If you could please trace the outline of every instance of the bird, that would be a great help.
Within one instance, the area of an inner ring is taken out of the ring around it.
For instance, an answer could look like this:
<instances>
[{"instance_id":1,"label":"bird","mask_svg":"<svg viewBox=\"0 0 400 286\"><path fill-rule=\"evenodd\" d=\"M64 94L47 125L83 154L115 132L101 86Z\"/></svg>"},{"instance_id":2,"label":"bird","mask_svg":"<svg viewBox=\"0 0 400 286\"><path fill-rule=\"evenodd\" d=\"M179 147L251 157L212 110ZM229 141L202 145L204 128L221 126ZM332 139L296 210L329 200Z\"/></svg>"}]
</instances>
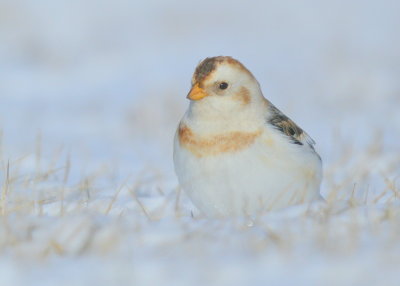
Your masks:
<instances>
[{"instance_id":1,"label":"bird","mask_svg":"<svg viewBox=\"0 0 400 286\"><path fill-rule=\"evenodd\" d=\"M203 59L197 66L192 77L190 90L187 97L190 101L189 106L179 124L174 138L173 157L175 171L180 186L200 212L207 217L221 217L254 216L282 209L294 205L310 203L321 199L320 188L322 177L322 161L315 149L315 142L306 132L264 97L259 83L251 72L240 61L228 56L217 56Z\"/></svg>"}]
</instances>

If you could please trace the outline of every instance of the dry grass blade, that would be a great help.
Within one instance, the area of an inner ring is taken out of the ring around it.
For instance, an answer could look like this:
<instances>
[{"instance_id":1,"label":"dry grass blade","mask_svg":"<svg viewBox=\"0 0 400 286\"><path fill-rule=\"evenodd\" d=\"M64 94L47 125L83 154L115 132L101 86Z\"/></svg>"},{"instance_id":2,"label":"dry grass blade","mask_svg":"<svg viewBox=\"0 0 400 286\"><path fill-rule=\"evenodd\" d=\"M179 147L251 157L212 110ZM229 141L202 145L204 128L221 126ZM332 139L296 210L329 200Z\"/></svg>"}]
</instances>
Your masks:
<instances>
[{"instance_id":1,"label":"dry grass blade","mask_svg":"<svg viewBox=\"0 0 400 286\"><path fill-rule=\"evenodd\" d=\"M6 174L2 190L1 201L1 212L3 216L6 215L7 201L7 197L9 189L10 175L10 163L8 159L6 170Z\"/></svg>"},{"instance_id":2,"label":"dry grass blade","mask_svg":"<svg viewBox=\"0 0 400 286\"><path fill-rule=\"evenodd\" d=\"M153 220L149 213L146 209L143 204L138 198L136 192L137 188L140 186L140 182L141 181L137 182L135 186L131 188L129 188L129 192L144 214L149 220Z\"/></svg>"},{"instance_id":3,"label":"dry grass blade","mask_svg":"<svg viewBox=\"0 0 400 286\"><path fill-rule=\"evenodd\" d=\"M119 187L115 193L105 212L106 215L108 215L111 210L121 191L126 185L127 181L129 180L131 176L128 176Z\"/></svg>"}]
</instances>

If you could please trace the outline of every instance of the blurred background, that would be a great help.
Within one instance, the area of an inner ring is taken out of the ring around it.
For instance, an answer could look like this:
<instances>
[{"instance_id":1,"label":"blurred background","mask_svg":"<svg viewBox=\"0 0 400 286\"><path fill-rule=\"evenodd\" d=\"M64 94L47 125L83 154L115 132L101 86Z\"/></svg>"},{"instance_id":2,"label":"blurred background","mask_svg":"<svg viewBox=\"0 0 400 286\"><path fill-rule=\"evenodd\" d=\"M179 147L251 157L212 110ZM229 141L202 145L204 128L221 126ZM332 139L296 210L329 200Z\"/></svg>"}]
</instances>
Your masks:
<instances>
[{"instance_id":1,"label":"blurred background","mask_svg":"<svg viewBox=\"0 0 400 286\"><path fill-rule=\"evenodd\" d=\"M400 1L339 0L323 1L254 1L224 0L220 1L48 0L0 0L0 285L164 285L212 285L218 283L225 285L399 285L398 266L400 262L399 228L400 152ZM329 203L320 209L297 206L263 216L257 221L214 221L198 218L187 198L179 190L172 163L172 142L176 127L188 104L186 97L194 68L204 57L229 55L241 61L259 80L265 96L311 135L324 164L323 194Z\"/></svg>"},{"instance_id":2,"label":"blurred background","mask_svg":"<svg viewBox=\"0 0 400 286\"><path fill-rule=\"evenodd\" d=\"M0 123L3 158L12 160L35 151L40 144L42 156L50 158L59 150L68 153L79 170L104 165L112 165L118 177L148 167L160 168L169 179L174 180L172 161L172 141L176 126L188 103L185 97L189 89L191 76L197 63L208 56L227 55L237 58L251 70L260 82L265 96L309 133L317 143L317 149L324 160L326 173L331 169L345 171L344 157L348 160L365 155L365 150L369 150L368 156L357 161L361 168L374 167L377 174L386 173L388 165L399 164L390 160L399 151L400 129L400 22L398 1L185 1L164 1L24 0L0 0ZM379 150L379 159L371 156Z\"/></svg>"}]
</instances>

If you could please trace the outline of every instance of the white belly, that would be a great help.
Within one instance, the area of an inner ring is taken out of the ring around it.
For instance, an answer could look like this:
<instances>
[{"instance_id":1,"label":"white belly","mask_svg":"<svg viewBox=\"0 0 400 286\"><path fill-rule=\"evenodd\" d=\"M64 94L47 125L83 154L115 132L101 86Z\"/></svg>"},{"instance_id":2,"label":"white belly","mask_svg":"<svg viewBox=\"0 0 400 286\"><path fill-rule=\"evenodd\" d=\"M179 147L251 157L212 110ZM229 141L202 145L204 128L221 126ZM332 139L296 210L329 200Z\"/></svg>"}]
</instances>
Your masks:
<instances>
[{"instance_id":1,"label":"white belly","mask_svg":"<svg viewBox=\"0 0 400 286\"><path fill-rule=\"evenodd\" d=\"M281 208L287 206L311 201L320 197L319 190L321 179L321 162L315 153L295 149L300 147L294 145L290 152L273 148L269 151L264 142L256 141L251 147L232 153L225 153L214 156L197 157L179 145L179 141L175 140L174 153L175 169L181 186L198 208L208 216L221 216L250 215Z\"/></svg>"}]
</instances>

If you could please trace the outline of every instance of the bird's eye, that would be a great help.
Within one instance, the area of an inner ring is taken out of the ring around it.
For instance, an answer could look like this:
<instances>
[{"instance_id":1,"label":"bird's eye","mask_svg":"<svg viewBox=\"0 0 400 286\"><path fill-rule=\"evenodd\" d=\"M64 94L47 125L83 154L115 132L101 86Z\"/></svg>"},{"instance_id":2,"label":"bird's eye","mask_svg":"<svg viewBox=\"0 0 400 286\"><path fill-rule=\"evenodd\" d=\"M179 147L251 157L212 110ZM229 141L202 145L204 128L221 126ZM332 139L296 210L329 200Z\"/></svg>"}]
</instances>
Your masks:
<instances>
[{"instance_id":1,"label":"bird's eye","mask_svg":"<svg viewBox=\"0 0 400 286\"><path fill-rule=\"evenodd\" d=\"M223 82L219 84L219 88L222 90L229 88L228 87L228 83L224 82Z\"/></svg>"}]
</instances>

